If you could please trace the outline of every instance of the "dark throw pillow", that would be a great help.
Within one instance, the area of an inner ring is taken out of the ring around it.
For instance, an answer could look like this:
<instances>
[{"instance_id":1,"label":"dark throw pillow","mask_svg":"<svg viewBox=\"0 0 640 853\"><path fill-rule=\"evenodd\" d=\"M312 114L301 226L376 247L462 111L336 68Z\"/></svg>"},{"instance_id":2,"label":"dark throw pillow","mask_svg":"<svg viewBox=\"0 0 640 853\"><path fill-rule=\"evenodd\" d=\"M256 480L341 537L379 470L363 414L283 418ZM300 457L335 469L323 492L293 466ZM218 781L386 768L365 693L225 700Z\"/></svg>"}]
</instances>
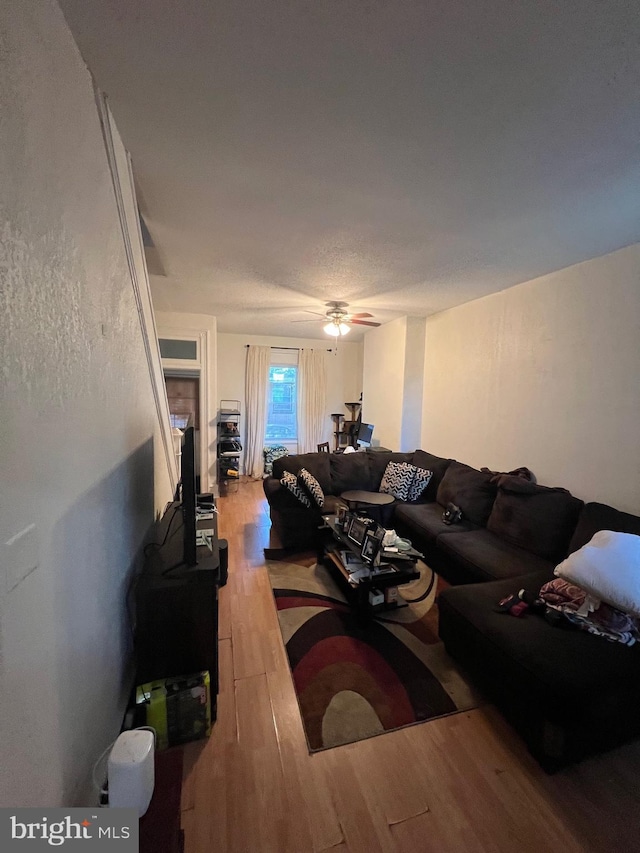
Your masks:
<instances>
[{"instance_id":1,"label":"dark throw pillow","mask_svg":"<svg viewBox=\"0 0 640 853\"><path fill-rule=\"evenodd\" d=\"M311 508L311 502L307 495L302 490L298 484L298 480L297 476L285 470L280 481L281 485L293 494L304 507Z\"/></svg>"},{"instance_id":2,"label":"dark throw pillow","mask_svg":"<svg viewBox=\"0 0 640 853\"><path fill-rule=\"evenodd\" d=\"M497 490L496 484L491 482L492 474L484 473L456 461L452 461L446 470L437 491L437 502L445 508L450 502L459 507L462 511L464 519L476 524L484 526L491 512Z\"/></svg>"},{"instance_id":3,"label":"dark throw pillow","mask_svg":"<svg viewBox=\"0 0 640 853\"><path fill-rule=\"evenodd\" d=\"M301 489L318 509L323 509L325 498L324 493L317 479L306 469L302 467L298 474L298 484Z\"/></svg>"},{"instance_id":4,"label":"dark throw pillow","mask_svg":"<svg viewBox=\"0 0 640 853\"><path fill-rule=\"evenodd\" d=\"M546 559L556 562L566 556L570 540L576 526L583 502L573 496L566 489L546 487L512 477L506 484L500 486L487 526L488 530L504 540Z\"/></svg>"},{"instance_id":5,"label":"dark throw pillow","mask_svg":"<svg viewBox=\"0 0 640 853\"><path fill-rule=\"evenodd\" d=\"M414 453L411 462L419 468L424 469L432 472L432 476L425 492L422 496L424 500L431 501L436 501L437 491L443 477L452 460L448 458L439 457L418 448Z\"/></svg>"}]
</instances>

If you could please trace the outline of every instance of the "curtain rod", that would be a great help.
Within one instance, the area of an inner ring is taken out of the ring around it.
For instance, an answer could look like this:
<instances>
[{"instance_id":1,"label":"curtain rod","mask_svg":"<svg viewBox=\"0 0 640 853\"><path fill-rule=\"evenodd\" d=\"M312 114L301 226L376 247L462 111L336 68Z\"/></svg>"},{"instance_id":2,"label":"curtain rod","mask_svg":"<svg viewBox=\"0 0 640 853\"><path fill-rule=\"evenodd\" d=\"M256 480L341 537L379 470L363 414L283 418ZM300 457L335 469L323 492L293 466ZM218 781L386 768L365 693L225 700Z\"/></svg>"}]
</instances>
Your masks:
<instances>
[{"instance_id":1,"label":"curtain rod","mask_svg":"<svg viewBox=\"0 0 640 853\"><path fill-rule=\"evenodd\" d=\"M298 347L283 347L273 346L268 348L271 348L269 349L290 350L295 351L299 351L304 348ZM330 348L326 349L327 352L332 352L334 351ZM246 344L245 346L247 349L250 345L251 344Z\"/></svg>"}]
</instances>

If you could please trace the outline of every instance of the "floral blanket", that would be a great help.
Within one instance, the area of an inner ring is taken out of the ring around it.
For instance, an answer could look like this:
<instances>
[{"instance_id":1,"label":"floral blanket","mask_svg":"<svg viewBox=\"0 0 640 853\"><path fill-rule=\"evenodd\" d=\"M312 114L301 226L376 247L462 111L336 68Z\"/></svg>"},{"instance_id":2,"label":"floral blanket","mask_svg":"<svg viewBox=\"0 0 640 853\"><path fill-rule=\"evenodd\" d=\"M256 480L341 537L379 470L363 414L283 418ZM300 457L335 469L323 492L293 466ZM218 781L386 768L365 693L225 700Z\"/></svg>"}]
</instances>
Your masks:
<instances>
[{"instance_id":1,"label":"floral blanket","mask_svg":"<svg viewBox=\"0 0 640 853\"><path fill-rule=\"evenodd\" d=\"M640 639L640 620L594 598L577 586L561 578L557 578L545 584L541 589L539 595L548 607L561 613L574 625L593 634L630 646Z\"/></svg>"}]
</instances>

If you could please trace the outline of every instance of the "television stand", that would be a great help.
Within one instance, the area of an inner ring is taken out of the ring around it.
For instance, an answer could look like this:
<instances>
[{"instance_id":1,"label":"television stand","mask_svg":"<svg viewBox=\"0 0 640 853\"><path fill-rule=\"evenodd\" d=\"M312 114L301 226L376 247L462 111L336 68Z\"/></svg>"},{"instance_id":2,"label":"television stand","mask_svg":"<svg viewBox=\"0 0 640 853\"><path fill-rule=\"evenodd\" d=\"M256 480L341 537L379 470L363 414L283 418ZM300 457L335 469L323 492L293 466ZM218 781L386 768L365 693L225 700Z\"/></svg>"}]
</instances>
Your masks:
<instances>
[{"instance_id":1,"label":"television stand","mask_svg":"<svg viewBox=\"0 0 640 853\"><path fill-rule=\"evenodd\" d=\"M197 522L205 529L213 528L212 549L205 545L196 548L197 565L187 566L182 564L182 513L175 502L169 505L156 530L156 541L163 544L148 547L143 569L136 582L135 595L136 618L135 633L135 649L137 666L136 683L140 684L163 678L184 675L203 670L209 670L211 686L212 719L215 719L215 705L218 689L218 655L217 644L218 622L218 593L220 564L217 533L217 516Z\"/></svg>"}]
</instances>

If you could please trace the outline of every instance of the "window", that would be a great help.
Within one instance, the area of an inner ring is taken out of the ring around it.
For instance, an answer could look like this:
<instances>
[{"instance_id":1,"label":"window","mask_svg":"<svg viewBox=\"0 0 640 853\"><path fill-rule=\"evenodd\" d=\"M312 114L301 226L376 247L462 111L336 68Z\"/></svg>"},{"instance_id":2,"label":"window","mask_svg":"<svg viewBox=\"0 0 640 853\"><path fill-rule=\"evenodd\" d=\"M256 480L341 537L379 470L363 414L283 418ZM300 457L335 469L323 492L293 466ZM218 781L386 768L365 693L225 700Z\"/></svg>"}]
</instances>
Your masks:
<instances>
[{"instance_id":1,"label":"window","mask_svg":"<svg viewBox=\"0 0 640 853\"><path fill-rule=\"evenodd\" d=\"M269 370L268 407L267 421L265 437L265 441L296 441L297 435L296 407L297 401L297 367L286 365L271 365Z\"/></svg>"},{"instance_id":2,"label":"window","mask_svg":"<svg viewBox=\"0 0 640 853\"><path fill-rule=\"evenodd\" d=\"M160 338L159 343L161 358L166 359L191 360L198 360L197 343L195 340L183 340Z\"/></svg>"}]
</instances>

